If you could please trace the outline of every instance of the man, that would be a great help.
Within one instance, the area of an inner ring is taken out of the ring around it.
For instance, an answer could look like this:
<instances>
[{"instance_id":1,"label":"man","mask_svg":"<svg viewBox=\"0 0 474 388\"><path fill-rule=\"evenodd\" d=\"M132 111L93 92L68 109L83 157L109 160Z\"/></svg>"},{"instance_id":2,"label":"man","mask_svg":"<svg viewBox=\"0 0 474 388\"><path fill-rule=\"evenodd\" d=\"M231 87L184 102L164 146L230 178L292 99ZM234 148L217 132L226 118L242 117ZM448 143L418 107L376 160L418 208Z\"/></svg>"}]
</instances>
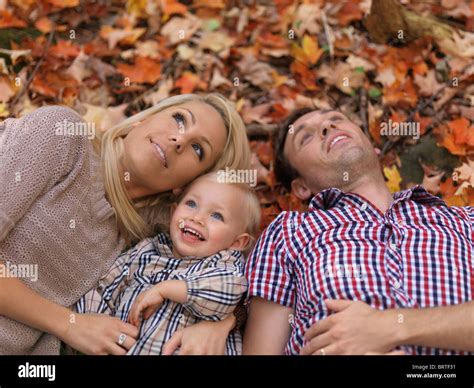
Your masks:
<instances>
[{"instance_id":1,"label":"man","mask_svg":"<svg viewBox=\"0 0 474 388\"><path fill-rule=\"evenodd\" d=\"M386 352L398 347L410 354L452 354L455 350L474 351L474 305L471 301L474 282L473 269L474 207L450 208L439 198L431 195L419 186L392 195L387 188L374 148L361 129L339 112L333 110L313 111L306 109L292 115L278 133L275 143L276 158L275 169L279 181L304 201L312 197L308 212L283 212L265 230L249 258L246 270L249 286L250 307L244 342L244 354L320 354ZM330 309L339 313L329 316Z\"/></svg>"}]
</instances>

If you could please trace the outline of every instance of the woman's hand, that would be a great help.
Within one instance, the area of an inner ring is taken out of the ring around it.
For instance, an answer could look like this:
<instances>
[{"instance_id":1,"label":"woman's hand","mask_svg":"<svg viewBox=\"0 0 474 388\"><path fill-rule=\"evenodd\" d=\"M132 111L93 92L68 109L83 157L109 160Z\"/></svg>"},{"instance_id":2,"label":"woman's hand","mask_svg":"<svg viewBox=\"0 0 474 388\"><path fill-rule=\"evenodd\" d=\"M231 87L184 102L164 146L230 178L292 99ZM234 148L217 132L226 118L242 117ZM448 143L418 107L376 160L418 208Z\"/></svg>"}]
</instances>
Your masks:
<instances>
[{"instance_id":1,"label":"woman's hand","mask_svg":"<svg viewBox=\"0 0 474 388\"><path fill-rule=\"evenodd\" d=\"M326 306L337 313L312 325L305 334L306 343L301 352L304 355L364 354L371 352L386 354L397 346L396 339L397 320L393 310L382 311L375 309L360 301L334 300L326 300Z\"/></svg>"},{"instance_id":2,"label":"woman's hand","mask_svg":"<svg viewBox=\"0 0 474 388\"><path fill-rule=\"evenodd\" d=\"M130 324L124 322L117 318L99 314L75 314L75 321L69 324L64 334L60 339L68 345L81 352L90 355L125 355L129 349L133 346L138 335L138 329ZM122 333L126 335L125 342L121 345L118 344L119 337Z\"/></svg>"},{"instance_id":3,"label":"woman's hand","mask_svg":"<svg viewBox=\"0 0 474 388\"><path fill-rule=\"evenodd\" d=\"M227 338L230 332L233 328L235 324L235 318L232 313L227 318L222 321L217 322L203 321L193 325L177 331L164 346L163 351L163 355L173 355L177 348L180 348L179 355L224 355L225 351Z\"/></svg>"},{"instance_id":4,"label":"woman's hand","mask_svg":"<svg viewBox=\"0 0 474 388\"><path fill-rule=\"evenodd\" d=\"M159 286L157 285L141 293L136 299L132 306L129 316L129 322L134 325L138 327L140 319L140 315L143 311L143 319L148 319L163 303L165 299L160 290Z\"/></svg>"}]
</instances>

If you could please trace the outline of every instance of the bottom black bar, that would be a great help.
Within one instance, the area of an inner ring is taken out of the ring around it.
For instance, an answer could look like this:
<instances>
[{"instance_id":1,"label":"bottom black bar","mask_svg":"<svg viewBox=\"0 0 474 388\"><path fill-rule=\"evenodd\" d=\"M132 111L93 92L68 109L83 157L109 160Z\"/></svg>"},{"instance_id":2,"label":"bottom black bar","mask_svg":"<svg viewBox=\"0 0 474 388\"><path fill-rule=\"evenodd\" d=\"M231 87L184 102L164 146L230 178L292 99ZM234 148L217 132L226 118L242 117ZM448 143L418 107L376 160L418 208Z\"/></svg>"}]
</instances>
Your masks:
<instances>
[{"instance_id":1,"label":"bottom black bar","mask_svg":"<svg viewBox=\"0 0 474 388\"><path fill-rule=\"evenodd\" d=\"M65 387L89 384L93 386L101 384L122 386L128 384L146 386L147 382L154 385L175 383L179 384L233 385L237 384L241 387L254 387L259 380L267 387L274 383L278 387L291 383L291 388L299 383L314 387L346 384L350 387L407 387L474 387L474 356L415 357L411 356L305 357L183 357L176 356L170 357L99 357L79 356L45 357L3 356L0 360L0 388L39 385Z\"/></svg>"}]
</instances>

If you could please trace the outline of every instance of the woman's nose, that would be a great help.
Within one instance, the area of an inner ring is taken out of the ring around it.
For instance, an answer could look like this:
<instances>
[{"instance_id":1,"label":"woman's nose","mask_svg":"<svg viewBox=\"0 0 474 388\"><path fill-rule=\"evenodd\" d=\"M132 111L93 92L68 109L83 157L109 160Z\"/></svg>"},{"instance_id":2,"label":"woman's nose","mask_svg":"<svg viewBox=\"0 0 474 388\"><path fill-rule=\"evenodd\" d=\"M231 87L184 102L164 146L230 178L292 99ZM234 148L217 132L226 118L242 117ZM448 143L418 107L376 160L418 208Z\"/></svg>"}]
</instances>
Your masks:
<instances>
[{"instance_id":1,"label":"woman's nose","mask_svg":"<svg viewBox=\"0 0 474 388\"><path fill-rule=\"evenodd\" d=\"M180 152L183 148L186 142L186 140L182 134L177 134L179 135L174 135L169 137L170 142L177 152Z\"/></svg>"}]
</instances>

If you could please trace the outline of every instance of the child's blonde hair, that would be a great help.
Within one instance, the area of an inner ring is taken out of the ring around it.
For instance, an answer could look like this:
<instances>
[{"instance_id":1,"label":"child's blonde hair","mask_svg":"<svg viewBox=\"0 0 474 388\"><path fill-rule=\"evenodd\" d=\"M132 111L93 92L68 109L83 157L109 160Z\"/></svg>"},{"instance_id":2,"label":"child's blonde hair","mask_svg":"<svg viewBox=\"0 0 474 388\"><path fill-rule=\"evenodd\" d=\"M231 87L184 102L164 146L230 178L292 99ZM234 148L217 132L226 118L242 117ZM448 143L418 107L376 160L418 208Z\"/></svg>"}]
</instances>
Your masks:
<instances>
[{"instance_id":1,"label":"child's blonde hair","mask_svg":"<svg viewBox=\"0 0 474 388\"><path fill-rule=\"evenodd\" d=\"M187 102L201 102L210 105L219 113L223 120L227 131L227 137L224 149L211 170L221 169L225 167L240 169L250 168L250 148L247 137L245 126L240 116L229 100L217 93L212 93L205 95L187 94L172 96L145 110L128 118L119 124L112 127L103 132L98 132L93 140L93 144L100 157L103 171L105 191L112 206L115 210L119 229L122 235L128 243L135 239L141 239L151 236L159 230L163 229L169 221L169 207L174 198L171 192L160 193L136 200L129 199L123 179L119 171L119 161L124 151L123 139L132 129L134 124L139 122L152 115L170 107L180 105Z\"/></svg>"},{"instance_id":2,"label":"child's blonde hair","mask_svg":"<svg viewBox=\"0 0 474 388\"><path fill-rule=\"evenodd\" d=\"M205 180L233 186L241 190L242 194L241 207L242 211L240 213L244 219L245 223L244 231L250 235L250 239L249 243L243 250L244 254L248 254L255 243L257 235L259 231L261 219L261 212L259 200L254 189L247 183L239 182L229 182L221 179L220 171L213 171L213 172L202 175L197 178L186 186L179 198L180 202L184 197L196 183Z\"/></svg>"}]
</instances>

